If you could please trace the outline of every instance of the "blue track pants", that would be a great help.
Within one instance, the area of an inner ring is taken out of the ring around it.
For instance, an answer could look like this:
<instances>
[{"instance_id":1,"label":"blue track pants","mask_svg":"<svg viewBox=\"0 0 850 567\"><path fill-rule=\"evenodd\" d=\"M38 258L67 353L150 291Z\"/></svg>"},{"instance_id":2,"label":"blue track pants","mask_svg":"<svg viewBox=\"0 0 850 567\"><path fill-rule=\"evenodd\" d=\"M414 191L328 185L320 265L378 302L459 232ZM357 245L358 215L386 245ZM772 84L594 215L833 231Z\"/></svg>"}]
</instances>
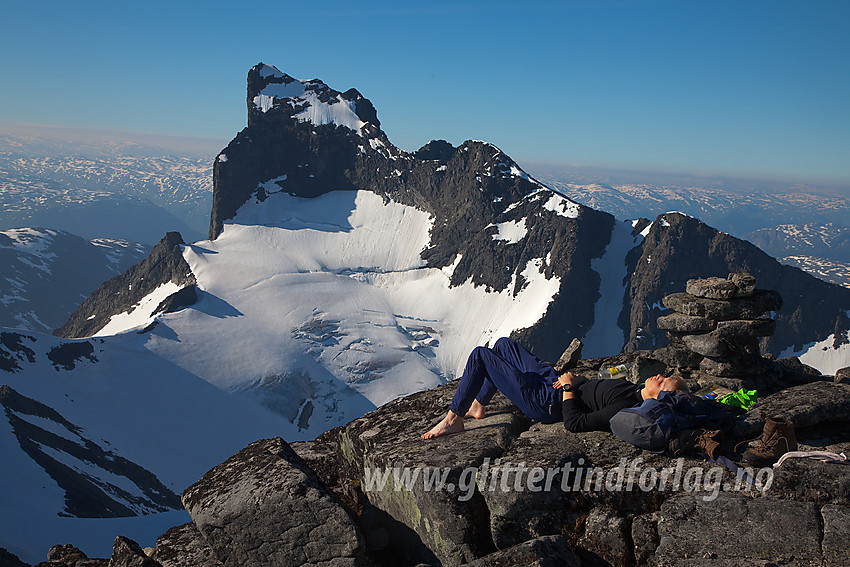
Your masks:
<instances>
[{"instance_id":1,"label":"blue track pants","mask_svg":"<svg viewBox=\"0 0 850 567\"><path fill-rule=\"evenodd\" d=\"M449 409L462 417L469 409L475 398L484 406L488 403L498 389L526 415L533 420L545 423L553 423L561 420L561 404L559 400L559 391L552 387L553 382L557 380L558 375L551 365L538 359L519 344L508 338L499 338L492 349L485 347L476 347L470 355L455 395Z\"/></svg>"}]
</instances>

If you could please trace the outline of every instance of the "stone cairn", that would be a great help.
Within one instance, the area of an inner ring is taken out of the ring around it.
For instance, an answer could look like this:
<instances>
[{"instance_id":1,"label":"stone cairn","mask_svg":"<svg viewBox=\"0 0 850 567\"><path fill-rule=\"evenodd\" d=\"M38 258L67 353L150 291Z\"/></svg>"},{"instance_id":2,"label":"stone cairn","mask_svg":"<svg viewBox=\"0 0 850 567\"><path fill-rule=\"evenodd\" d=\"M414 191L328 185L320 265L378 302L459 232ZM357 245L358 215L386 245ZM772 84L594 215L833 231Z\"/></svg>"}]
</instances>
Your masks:
<instances>
[{"instance_id":1,"label":"stone cairn","mask_svg":"<svg viewBox=\"0 0 850 567\"><path fill-rule=\"evenodd\" d=\"M783 302L777 291L756 289L756 280L751 274L735 272L725 279L717 277L688 280L685 293L677 293L663 297L662 304L676 313L657 318L658 329L664 330L674 345L685 348L702 357L698 369L717 383L734 387L758 387L766 373L770 372L771 362L761 356L759 339L774 334L776 325L775 320L765 316L768 312L778 310Z\"/></svg>"}]
</instances>

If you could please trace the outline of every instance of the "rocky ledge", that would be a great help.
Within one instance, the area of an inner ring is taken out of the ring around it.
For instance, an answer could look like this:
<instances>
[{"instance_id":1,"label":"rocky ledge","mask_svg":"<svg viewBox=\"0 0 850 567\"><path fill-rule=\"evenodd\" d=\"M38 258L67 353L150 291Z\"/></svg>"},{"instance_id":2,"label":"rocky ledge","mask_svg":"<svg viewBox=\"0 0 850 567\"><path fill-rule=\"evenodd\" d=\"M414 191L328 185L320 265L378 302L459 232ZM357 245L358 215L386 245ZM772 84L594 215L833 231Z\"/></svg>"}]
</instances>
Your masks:
<instances>
[{"instance_id":1,"label":"rocky ledge","mask_svg":"<svg viewBox=\"0 0 850 567\"><path fill-rule=\"evenodd\" d=\"M680 566L796 565L843 566L850 562L850 464L797 457L765 469L742 469L737 466L748 443L760 434L767 418L781 416L794 422L800 450L850 454L850 369L843 369L834 376L822 376L794 359L775 361L762 358L763 373L734 378L762 388L762 396L728 435L722 451L728 466L699 457L677 458L643 451L604 432L570 433L560 424L545 425L528 420L505 398L497 394L483 419L467 419L465 432L424 441L419 436L444 415L457 383L403 397L308 442L288 443L280 438L257 441L212 470L184 492L182 500L194 522L174 528L159 538L156 547L141 552L134 543L119 537L110 565L214 566L225 565L324 565L332 566L464 565ZM631 362L630 378L637 381L654 372L676 372L694 386L722 377L709 374L685 341L674 350L641 351L602 359L580 359L580 344L574 343L558 365L588 374L612 363ZM755 319L779 299L756 289L733 290L721 279L715 286L728 296L711 300L760 302L748 312ZM103 565L65 548L54 548L55 559L43 565ZM736 325L734 337L743 343L763 333L765 323ZM712 333L721 324L708 317L695 327L681 333ZM703 281L688 288L692 298L707 295ZM731 320L746 321L738 311Z\"/></svg>"}]
</instances>

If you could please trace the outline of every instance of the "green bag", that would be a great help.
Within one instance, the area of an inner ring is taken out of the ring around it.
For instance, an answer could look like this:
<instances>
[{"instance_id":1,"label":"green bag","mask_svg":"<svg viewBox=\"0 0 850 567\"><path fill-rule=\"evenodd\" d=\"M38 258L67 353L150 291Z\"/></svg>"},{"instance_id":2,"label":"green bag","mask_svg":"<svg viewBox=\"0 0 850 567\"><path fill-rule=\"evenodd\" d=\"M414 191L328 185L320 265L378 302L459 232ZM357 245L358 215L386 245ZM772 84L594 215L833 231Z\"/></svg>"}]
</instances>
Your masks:
<instances>
[{"instance_id":1,"label":"green bag","mask_svg":"<svg viewBox=\"0 0 850 567\"><path fill-rule=\"evenodd\" d=\"M757 390L746 390L742 388L737 392L730 393L721 398L720 402L728 405L741 408L746 411L757 401Z\"/></svg>"}]
</instances>

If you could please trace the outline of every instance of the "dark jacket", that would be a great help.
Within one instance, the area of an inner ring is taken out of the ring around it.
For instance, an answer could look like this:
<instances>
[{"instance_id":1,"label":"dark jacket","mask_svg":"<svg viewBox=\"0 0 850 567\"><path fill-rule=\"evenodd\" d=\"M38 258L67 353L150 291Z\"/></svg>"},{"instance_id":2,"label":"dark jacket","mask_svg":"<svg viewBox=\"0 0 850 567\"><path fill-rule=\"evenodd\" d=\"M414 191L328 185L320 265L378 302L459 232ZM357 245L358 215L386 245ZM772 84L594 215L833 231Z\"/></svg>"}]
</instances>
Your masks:
<instances>
[{"instance_id":1,"label":"dark jacket","mask_svg":"<svg viewBox=\"0 0 850 567\"><path fill-rule=\"evenodd\" d=\"M610 431L609 420L620 410L640 404L643 400L640 394L640 387L623 379L595 379L589 380L578 376L574 380L572 390L576 396L572 399L564 399L562 403L563 421L566 429L573 432L594 431Z\"/></svg>"}]
</instances>

